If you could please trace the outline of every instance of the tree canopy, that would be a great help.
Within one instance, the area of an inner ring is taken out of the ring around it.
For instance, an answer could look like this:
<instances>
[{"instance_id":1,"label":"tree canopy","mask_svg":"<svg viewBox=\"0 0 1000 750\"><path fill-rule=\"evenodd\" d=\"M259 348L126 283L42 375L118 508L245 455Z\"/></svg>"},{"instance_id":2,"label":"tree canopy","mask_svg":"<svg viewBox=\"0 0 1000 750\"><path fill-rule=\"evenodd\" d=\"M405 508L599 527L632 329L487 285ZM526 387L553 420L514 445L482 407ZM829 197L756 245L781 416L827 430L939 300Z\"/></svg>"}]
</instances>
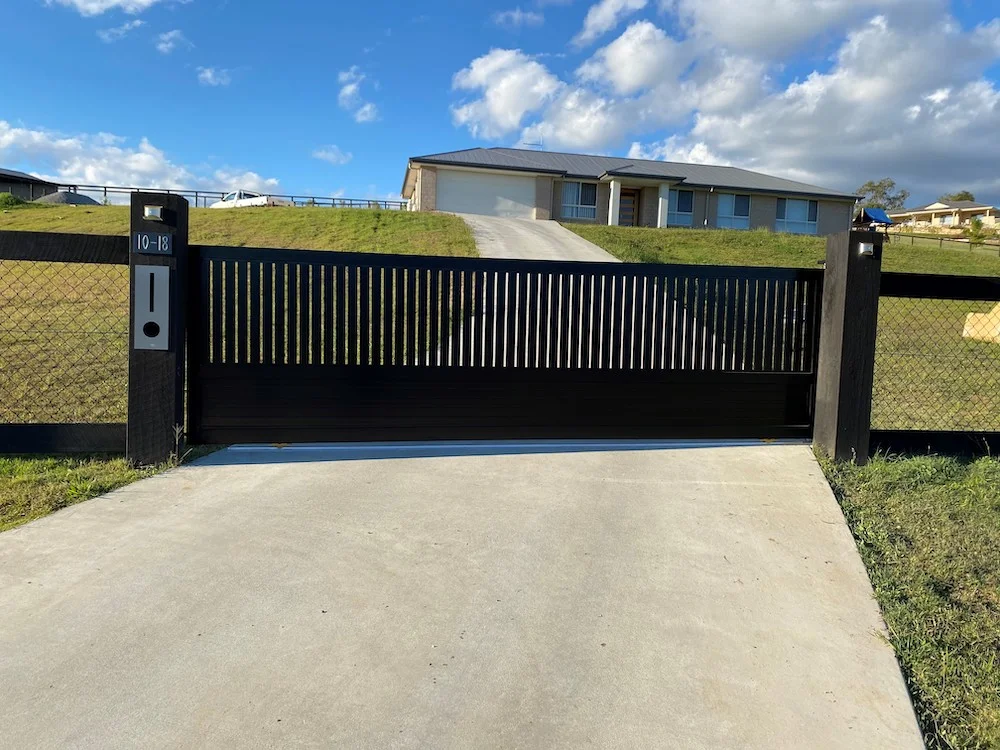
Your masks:
<instances>
[{"instance_id":1,"label":"tree canopy","mask_svg":"<svg viewBox=\"0 0 1000 750\"><path fill-rule=\"evenodd\" d=\"M859 188L857 192L863 195L862 206L868 208L880 208L887 211L902 210L910 196L910 191L903 189L898 189L895 181L889 177L876 181L868 181Z\"/></svg>"},{"instance_id":2,"label":"tree canopy","mask_svg":"<svg viewBox=\"0 0 1000 750\"><path fill-rule=\"evenodd\" d=\"M943 195L938 199L942 202L973 201L977 200L971 191L963 190L957 192Z\"/></svg>"}]
</instances>

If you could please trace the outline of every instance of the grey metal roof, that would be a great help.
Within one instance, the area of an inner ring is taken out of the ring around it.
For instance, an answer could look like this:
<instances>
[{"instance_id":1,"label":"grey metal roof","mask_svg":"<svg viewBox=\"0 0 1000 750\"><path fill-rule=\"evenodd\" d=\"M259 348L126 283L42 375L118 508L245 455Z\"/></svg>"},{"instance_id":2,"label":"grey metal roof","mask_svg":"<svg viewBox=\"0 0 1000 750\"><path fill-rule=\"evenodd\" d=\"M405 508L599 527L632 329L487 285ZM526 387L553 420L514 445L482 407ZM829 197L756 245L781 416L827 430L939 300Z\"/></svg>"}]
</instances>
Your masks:
<instances>
[{"instance_id":1,"label":"grey metal roof","mask_svg":"<svg viewBox=\"0 0 1000 750\"><path fill-rule=\"evenodd\" d=\"M785 194L797 194L853 200L859 197L848 193L767 175L735 167L719 166L616 157L563 153L507 148L475 148L466 150L414 157L411 162L420 163L517 170L588 179L598 179L606 175L677 181L693 187L711 187Z\"/></svg>"},{"instance_id":2,"label":"grey metal roof","mask_svg":"<svg viewBox=\"0 0 1000 750\"><path fill-rule=\"evenodd\" d=\"M924 212L930 210L930 206L935 205L941 205L951 209L958 209L958 210L979 208L984 209L990 209L995 207L988 204L984 204L974 201L962 200L964 201L936 201L925 206L914 208L904 209L900 211L892 212L897 214L904 213Z\"/></svg>"},{"instance_id":3,"label":"grey metal roof","mask_svg":"<svg viewBox=\"0 0 1000 750\"><path fill-rule=\"evenodd\" d=\"M29 174L17 171L0 168L0 178L4 178L11 179L23 182L28 182L38 184L50 185L55 184L48 181Z\"/></svg>"}]
</instances>

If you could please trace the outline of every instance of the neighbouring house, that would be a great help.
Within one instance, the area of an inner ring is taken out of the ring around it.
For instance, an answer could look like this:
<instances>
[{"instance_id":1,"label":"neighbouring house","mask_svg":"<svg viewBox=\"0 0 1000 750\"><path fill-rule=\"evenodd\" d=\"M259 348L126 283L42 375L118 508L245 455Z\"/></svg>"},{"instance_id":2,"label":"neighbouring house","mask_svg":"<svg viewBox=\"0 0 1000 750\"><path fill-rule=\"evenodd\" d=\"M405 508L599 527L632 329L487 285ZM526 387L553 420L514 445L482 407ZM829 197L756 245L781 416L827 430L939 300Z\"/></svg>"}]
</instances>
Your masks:
<instances>
[{"instance_id":1,"label":"neighbouring house","mask_svg":"<svg viewBox=\"0 0 1000 750\"><path fill-rule=\"evenodd\" d=\"M781 232L825 235L850 229L858 196L733 167L718 166L504 148L477 148L410 158L401 193L409 202L410 210L481 214L505 217L628 226L750 229L763 228Z\"/></svg>"},{"instance_id":2,"label":"neighbouring house","mask_svg":"<svg viewBox=\"0 0 1000 750\"><path fill-rule=\"evenodd\" d=\"M947 202L939 201L923 207L889 212L889 215L895 223L918 227L958 228L970 225L973 219L980 219L985 227L999 227L998 209L993 206L970 201L959 201Z\"/></svg>"},{"instance_id":3,"label":"neighbouring house","mask_svg":"<svg viewBox=\"0 0 1000 750\"><path fill-rule=\"evenodd\" d=\"M10 193L16 197L28 201L32 201L42 196L57 192L59 187L55 184L22 172L0 168L0 193Z\"/></svg>"}]
</instances>

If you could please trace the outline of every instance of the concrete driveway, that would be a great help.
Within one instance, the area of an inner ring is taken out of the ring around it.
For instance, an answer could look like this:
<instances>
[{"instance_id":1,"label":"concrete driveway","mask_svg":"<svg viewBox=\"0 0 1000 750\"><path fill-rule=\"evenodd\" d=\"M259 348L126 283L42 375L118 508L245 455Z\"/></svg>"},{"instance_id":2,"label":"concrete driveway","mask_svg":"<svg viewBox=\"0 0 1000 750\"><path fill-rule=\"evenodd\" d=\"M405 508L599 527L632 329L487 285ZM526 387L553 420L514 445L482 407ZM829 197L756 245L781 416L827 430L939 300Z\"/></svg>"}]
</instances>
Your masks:
<instances>
[{"instance_id":1,"label":"concrete driveway","mask_svg":"<svg viewBox=\"0 0 1000 750\"><path fill-rule=\"evenodd\" d=\"M486 258L618 262L616 258L599 247L577 235L554 221L539 221L466 214L458 214L469 226L473 233L477 248L481 256Z\"/></svg>"},{"instance_id":2,"label":"concrete driveway","mask_svg":"<svg viewBox=\"0 0 1000 750\"><path fill-rule=\"evenodd\" d=\"M233 747L258 748L749 748L919 748L922 744L892 651L878 636L882 625L852 539L808 446L749 445L729 447L600 446L407 449L232 449L0 535L0 700L3 709L2 745L13 748Z\"/></svg>"}]
</instances>

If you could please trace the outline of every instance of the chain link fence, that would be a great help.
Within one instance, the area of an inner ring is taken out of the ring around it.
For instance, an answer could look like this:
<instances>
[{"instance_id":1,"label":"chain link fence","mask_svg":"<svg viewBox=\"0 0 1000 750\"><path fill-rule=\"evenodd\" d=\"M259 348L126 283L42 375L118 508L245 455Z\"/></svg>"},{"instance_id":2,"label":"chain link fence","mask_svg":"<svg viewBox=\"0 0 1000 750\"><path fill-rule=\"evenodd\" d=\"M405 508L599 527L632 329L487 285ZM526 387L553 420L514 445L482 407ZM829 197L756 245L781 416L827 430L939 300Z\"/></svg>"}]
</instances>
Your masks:
<instances>
[{"instance_id":1,"label":"chain link fence","mask_svg":"<svg viewBox=\"0 0 1000 750\"><path fill-rule=\"evenodd\" d=\"M878 332L876 346L872 422L873 429L894 430L974 431L979 432L1000 431L1000 303L884 296L879 303Z\"/></svg>"},{"instance_id":2,"label":"chain link fence","mask_svg":"<svg viewBox=\"0 0 1000 750\"><path fill-rule=\"evenodd\" d=\"M0 423L119 423L127 421L129 271L126 265L0 260Z\"/></svg>"}]
</instances>

